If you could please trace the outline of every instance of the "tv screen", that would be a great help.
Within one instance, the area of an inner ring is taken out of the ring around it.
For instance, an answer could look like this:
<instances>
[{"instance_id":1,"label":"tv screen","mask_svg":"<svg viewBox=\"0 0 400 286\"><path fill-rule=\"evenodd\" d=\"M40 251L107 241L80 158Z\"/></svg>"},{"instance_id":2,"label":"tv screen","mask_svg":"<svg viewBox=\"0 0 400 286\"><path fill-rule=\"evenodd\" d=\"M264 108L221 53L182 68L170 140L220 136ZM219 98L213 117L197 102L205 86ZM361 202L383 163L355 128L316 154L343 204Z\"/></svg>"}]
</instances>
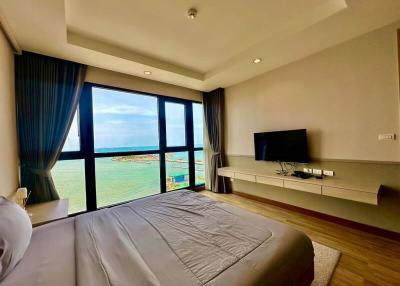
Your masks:
<instances>
[{"instance_id":1,"label":"tv screen","mask_svg":"<svg viewBox=\"0 0 400 286\"><path fill-rule=\"evenodd\" d=\"M307 142L306 129L297 129L299 130L276 131L272 132L254 133L255 155L255 160L289 162L308 163L308 153Z\"/></svg>"}]
</instances>

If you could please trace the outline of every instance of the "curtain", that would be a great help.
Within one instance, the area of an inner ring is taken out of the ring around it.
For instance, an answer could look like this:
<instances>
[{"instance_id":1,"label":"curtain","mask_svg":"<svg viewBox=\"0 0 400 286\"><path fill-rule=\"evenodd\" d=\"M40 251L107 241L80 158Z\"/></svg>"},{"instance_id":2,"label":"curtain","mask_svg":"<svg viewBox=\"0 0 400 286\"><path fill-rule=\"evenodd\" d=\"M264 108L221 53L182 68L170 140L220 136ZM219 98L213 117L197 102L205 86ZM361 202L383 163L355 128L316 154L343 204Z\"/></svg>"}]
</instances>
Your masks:
<instances>
[{"instance_id":1,"label":"curtain","mask_svg":"<svg viewBox=\"0 0 400 286\"><path fill-rule=\"evenodd\" d=\"M22 56L15 56L15 83L17 118L17 129L19 144L21 186L26 187L32 192L28 203L49 201L59 199L51 174L51 170L57 161L61 152L76 111L86 72L86 66L76 63L31 53L24 52Z\"/></svg>"},{"instance_id":2,"label":"curtain","mask_svg":"<svg viewBox=\"0 0 400 286\"><path fill-rule=\"evenodd\" d=\"M206 125L206 132L207 130L206 138L208 138L208 144L210 153L208 165L207 167L209 179L209 187L213 192L222 193L229 193L228 185L224 177L220 177L217 172L219 168L224 166L224 151L223 153L224 144L223 140L224 134L224 89L220 88L207 93L203 93L204 116Z\"/></svg>"}]
</instances>

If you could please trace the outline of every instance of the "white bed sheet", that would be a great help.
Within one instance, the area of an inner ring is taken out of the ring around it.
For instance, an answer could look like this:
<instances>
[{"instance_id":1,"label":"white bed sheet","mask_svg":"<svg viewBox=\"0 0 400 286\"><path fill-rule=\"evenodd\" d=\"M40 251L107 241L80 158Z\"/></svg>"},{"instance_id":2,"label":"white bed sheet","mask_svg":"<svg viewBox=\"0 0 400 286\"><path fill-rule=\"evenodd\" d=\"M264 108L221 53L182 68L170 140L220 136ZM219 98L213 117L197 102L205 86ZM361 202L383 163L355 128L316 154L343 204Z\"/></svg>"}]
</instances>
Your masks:
<instances>
[{"instance_id":1,"label":"white bed sheet","mask_svg":"<svg viewBox=\"0 0 400 286\"><path fill-rule=\"evenodd\" d=\"M48 286L52 285L57 286L75 286L75 252L74 248L75 233L74 218L69 218L34 228L30 244L23 258L10 274L0 283L1 286L40 286L44 285Z\"/></svg>"}]
</instances>

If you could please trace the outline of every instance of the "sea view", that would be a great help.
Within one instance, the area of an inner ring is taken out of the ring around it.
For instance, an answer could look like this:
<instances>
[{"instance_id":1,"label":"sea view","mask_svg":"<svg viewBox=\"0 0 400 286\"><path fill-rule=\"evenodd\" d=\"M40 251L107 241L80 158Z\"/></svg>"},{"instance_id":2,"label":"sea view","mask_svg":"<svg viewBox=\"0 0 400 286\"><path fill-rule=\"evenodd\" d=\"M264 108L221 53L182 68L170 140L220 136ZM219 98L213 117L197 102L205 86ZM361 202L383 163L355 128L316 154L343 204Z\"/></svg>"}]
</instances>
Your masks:
<instances>
[{"instance_id":1,"label":"sea view","mask_svg":"<svg viewBox=\"0 0 400 286\"><path fill-rule=\"evenodd\" d=\"M121 153L131 151L144 151L159 150L159 128L158 101L157 97L122 91L93 87L92 91L93 111L93 125L94 147L95 153ZM160 160L158 154L95 158L95 165L96 195L97 207L101 207L160 193ZM85 173L84 160L63 160L56 163L52 171L54 182L60 197L69 199L69 209L70 213L86 210L85 181ZM166 136L165 140L168 147L185 146L187 142L187 134L186 121L187 111L184 103L165 102L165 124ZM166 174L167 190L172 190L187 187L189 183L189 175L188 152L166 153ZM195 147L203 147L203 109L201 103L192 103L193 133L193 140ZM63 152L79 151L81 143L80 117L76 113L63 148ZM195 171L196 185L204 184L204 158L203 151L195 151Z\"/></svg>"},{"instance_id":2,"label":"sea view","mask_svg":"<svg viewBox=\"0 0 400 286\"><path fill-rule=\"evenodd\" d=\"M97 205L100 207L122 202L147 196L160 193L159 165L159 157L157 153L152 155L144 155L98 158L95 159L96 177ZM86 209L84 167L84 160L66 160L58 162L52 171L53 178L58 192L61 198L68 198L70 207L68 212L73 213ZM188 186L189 173L188 164L188 152L166 153L167 190L179 189ZM195 167L196 185L204 184L204 155L203 151L195 151ZM95 150L100 153L120 152L138 150L153 150L159 148L156 146L151 147L111 148L101 148Z\"/></svg>"}]
</instances>

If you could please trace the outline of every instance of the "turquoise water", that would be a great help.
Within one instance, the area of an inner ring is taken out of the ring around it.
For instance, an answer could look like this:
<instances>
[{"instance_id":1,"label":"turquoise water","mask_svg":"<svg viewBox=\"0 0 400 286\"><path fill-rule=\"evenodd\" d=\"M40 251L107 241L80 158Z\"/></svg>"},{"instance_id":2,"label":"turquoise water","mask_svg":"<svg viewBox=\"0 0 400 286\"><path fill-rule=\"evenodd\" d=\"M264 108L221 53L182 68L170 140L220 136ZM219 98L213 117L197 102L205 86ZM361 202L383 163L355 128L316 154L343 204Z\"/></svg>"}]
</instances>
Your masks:
<instances>
[{"instance_id":1,"label":"turquoise water","mask_svg":"<svg viewBox=\"0 0 400 286\"><path fill-rule=\"evenodd\" d=\"M95 148L95 153L112 153L121 152L140 151L147 151L158 150L159 148L158 144L157 146L145 146L139 147L141 146L129 147L123 147L103 148ZM193 147L197 148L202 148L203 146L202 144L198 144Z\"/></svg>"},{"instance_id":2,"label":"turquoise water","mask_svg":"<svg viewBox=\"0 0 400 286\"><path fill-rule=\"evenodd\" d=\"M52 170L52 176L57 190L61 198L69 198L69 213L74 213L80 211L86 210L85 186L84 169L84 160L65 160L61 161L58 161L54 168Z\"/></svg>"},{"instance_id":3,"label":"turquoise water","mask_svg":"<svg viewBox=\"0 0 400 286\"><path fill-rule=\"evenodd\" d=\"M104 148L95 148L95 152L98 153L105 153L120 152L139 151L159 150L159 146L147 146L139 147L141 146L136 146L134 147L122 147Z\"/></svg>"},{"instance_id":4,"label":"turquoise water","mask_svg":"<svg viewBox=\"0 0 400 286\"><path fill-rule=\"evenodd\" d=\"M159 166L159 159L158 155L145 155L141 156L131 156L100 158L96 158L95 162L96 172L96 180L97 202L98 207L109 205L160 193ZM68 198L70 206L69 212L72 213L85 210L86 208L84 171L84 160L64 160L58 162L52 171L53 178L58 192L62 198ZM188 152L167 153L166 158L167 190L171 190L188 186ZM204 184L204 156L203 151L195 151L196 171L196 184ZM111 152L123 152L115 150Z\"/></svg>"}]
</instances>

